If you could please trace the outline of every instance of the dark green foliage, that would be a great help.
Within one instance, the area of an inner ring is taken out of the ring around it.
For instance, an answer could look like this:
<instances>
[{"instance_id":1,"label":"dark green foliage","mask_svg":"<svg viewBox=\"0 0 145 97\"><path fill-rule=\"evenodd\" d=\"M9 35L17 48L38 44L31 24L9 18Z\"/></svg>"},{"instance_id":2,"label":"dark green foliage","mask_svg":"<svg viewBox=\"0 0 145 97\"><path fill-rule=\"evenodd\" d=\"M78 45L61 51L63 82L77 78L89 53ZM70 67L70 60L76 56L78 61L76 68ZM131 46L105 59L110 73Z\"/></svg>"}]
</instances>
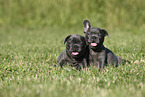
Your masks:
<instances>
[{"instance_id":1,"label":"dark green foliage","mask_svg":"<svg viewBox=\"0 0 145 97\"><path fill-rule=\"evenodd\" d=\"M90 19L91 22L96 24L96 26L105 28L104 27L124 29L125 28L130 29L134 28L139 29L145 28L144 24L145 18L145 11L144 13L145 8L145 4L144 0L133 0L129 1L125 0L90 0L92 1L86 0L37 0L0 0L0 25L15 25L31 27L40 27L55 26L68 27L77 26L82 27L82 21L87 18Z\"/></svg>"}]
</instances>

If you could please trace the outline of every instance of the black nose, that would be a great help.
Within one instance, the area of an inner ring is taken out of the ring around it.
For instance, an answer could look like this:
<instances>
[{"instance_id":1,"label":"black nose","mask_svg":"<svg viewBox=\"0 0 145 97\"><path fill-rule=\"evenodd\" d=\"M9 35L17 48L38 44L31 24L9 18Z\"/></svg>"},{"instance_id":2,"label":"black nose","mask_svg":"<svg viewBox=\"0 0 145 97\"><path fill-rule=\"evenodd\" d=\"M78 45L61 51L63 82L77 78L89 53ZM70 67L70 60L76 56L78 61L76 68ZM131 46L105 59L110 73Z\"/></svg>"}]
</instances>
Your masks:
<instances>
[{"instance_id":1,"label":"black nose","mask_svg":"<svg viewBox=\"0 0 145 97\"><path fill-rule=\"evenodd\" d=\"M72 46L75 48L76 48L80 47L77 45Z\"/></svg>"},{"instance_id":2,"label":"black nose","mask_svg":"<svg viewBox=\"0 0 145 97\"><path fill-rule=\"evenodd\" d=\"M98 38L95 36L90 37L93 39L94 39Z\"/></svg>"}]
</instances>

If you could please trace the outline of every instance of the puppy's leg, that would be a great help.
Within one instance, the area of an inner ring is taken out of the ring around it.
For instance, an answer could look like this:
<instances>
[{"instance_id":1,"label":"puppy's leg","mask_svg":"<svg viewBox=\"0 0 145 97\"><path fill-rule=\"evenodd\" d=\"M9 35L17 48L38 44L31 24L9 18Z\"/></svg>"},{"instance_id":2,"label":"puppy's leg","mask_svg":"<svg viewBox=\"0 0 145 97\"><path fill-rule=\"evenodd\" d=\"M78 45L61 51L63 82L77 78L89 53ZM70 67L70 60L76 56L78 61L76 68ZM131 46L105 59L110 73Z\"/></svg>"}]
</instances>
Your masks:
<instances>
[{"instance_id":1,"label":"puppy's leg","mask_svg":"<svg viewBox=\"0 0 145 97\"><path fill-rule=\"evenodd\" d=\"M84 57L82 67L85 68L88 66L87 58L86 60Z\"/></svg>"},{"instance_id":2,"label":"puppy's leg","mask_svg":"<svg viewBox=\"0 0 145 97\"><path fill-rule=\"evenodd\" d=\"M65 51L61 52L58 58L58 65L62 66L61 67L65 65L66 63L67 65L67 61L64 59L66 59L65 56Z\"/></svg>"},{"instance_id":3,"label":"puppy's leg","mask_svg":"<svg viewBox=\"0 0 145 97\"><path fill-rule=\"evenodd\" d=\"M66 61L62 59L62 60L59 61L58 64L59 65L62 67L68 63Z\"/></svg>"},{"instance_id":4,"label":"puppy's leg","mask_svg":"<svg viewBox=\"0 0 145 97\"><path fill-rule=\"evenodd\" d=\"M105 58L102 58L99 62L99 70L103 70L105 65Z\"/></svg>"},{"instance_id":5,"label":"puppy's leg","mask_svg":"<svg viewBox=\"0 0 145 97\"><path fill-rule=\"evenodd\" d=\"M99 71L103 69L104 69L105 63L105 58L100 59L99 61L95 61L94 64L95 65L97 66L98 64Z\"/></svg>"},{"instance_id":6,"label":"puppy's leg","mask_svg":"<svg viewBox=\"0 0 145 97\"><path fill-rule=\"evenodd\" d=\"M104 51L100 53L98 59L99 57L99 67L100 71L102 69L104 69L105 64L106 52Z\"/></svg>"},{"instance_id":7,"label":"puppy's leg","mask_svg":"<svg viewBox=\"0 0 145 97\"><path fill-rule=\"evenodd\" d=\"M76 65L76 68L77 70L81 70L83 67L83 63L79 63L77 67Z\"/></svg>"}]
</instances>

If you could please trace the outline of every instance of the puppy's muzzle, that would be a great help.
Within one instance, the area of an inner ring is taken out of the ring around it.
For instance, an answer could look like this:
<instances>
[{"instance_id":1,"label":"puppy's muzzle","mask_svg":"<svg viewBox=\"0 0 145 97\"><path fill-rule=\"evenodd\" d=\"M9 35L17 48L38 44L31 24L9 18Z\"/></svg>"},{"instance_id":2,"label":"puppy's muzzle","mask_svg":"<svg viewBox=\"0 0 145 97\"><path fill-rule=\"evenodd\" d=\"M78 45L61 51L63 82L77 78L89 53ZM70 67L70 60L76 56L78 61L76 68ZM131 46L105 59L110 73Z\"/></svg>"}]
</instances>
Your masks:
<instances>
[{"instance_id":1,"label":"puppy's muzzle","mask_svg":"<svg viewBox=\"0 0 145 97\"><path fill-rule=\"evenodd\" d=\"M74 51L78 51L79 47L79 45L75 44L74 46L73 44L72 50Z\"/></svg>"},{"instance_id":2,"label":"puppy's muzzle","mask_svg":"<svg viewBox=\"0 0 145 97\"><path fill-rule=\"evenodd\" d=\"M92 36L91 39L97 39L97 37L96 36Z\"/></svg>"},{"instance_id":3,"label":"puppy's muzzle","mask_svg":"<svg viewBox=\"0 0 145 97\"><path fill-rule=\"evenodd\" d=\"M77 45L73 45L73 48L77 48L76 49L80 47Z\"/></svg>"}]
</instances>

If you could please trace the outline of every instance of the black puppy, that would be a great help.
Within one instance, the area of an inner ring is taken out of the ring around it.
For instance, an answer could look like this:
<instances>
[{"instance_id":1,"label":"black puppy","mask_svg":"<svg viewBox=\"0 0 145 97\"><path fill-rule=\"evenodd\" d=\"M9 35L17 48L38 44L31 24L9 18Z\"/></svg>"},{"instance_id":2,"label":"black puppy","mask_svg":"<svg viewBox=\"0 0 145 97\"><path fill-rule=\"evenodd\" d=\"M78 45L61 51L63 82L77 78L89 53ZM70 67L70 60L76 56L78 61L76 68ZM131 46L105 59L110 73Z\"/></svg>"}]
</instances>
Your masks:
<instances>
[{"instance_id":1,"label":"black puppy","mask_svg":"<svg viewBox=\"0 0 145 97\"><path fill-rule=\"evenodd\" d=\"M90 63L92 63L97 66L100 68L98 69L103 69L106 63L107 64L111 64L115 66L117 66L117 65L122 63L122 59L114 54L112 51L107 48L105 48L103 44L104 40L105 35L106 36L109 36L107 31L104 29L99 28L95 27L91 27L91 25L89 21L90 20L85 19L83 22L83 28L85 35L85 39L86 37L87 44L89 47L89 57Z\"/></svg>"},{"instance_id":2,"label":"black puppy","mask_svg":"<svg viewBox=\"0 0 145 97\"><path fill-rule=\"evenodd\" d=\"M89 64L88 50L86 45L86 41L84 37L80 35L74 34L75 35L70 35L65 38L64 41L64 45L66 41L67 42L66 47L66 49L60 53L59 57L58 58L58 65L62 66L61 67L65 65L66 64L70 64L71 66L76 68L77 69L81 69L82 67L84 68L88 66Z\"/></svg>"}]
</instances>

